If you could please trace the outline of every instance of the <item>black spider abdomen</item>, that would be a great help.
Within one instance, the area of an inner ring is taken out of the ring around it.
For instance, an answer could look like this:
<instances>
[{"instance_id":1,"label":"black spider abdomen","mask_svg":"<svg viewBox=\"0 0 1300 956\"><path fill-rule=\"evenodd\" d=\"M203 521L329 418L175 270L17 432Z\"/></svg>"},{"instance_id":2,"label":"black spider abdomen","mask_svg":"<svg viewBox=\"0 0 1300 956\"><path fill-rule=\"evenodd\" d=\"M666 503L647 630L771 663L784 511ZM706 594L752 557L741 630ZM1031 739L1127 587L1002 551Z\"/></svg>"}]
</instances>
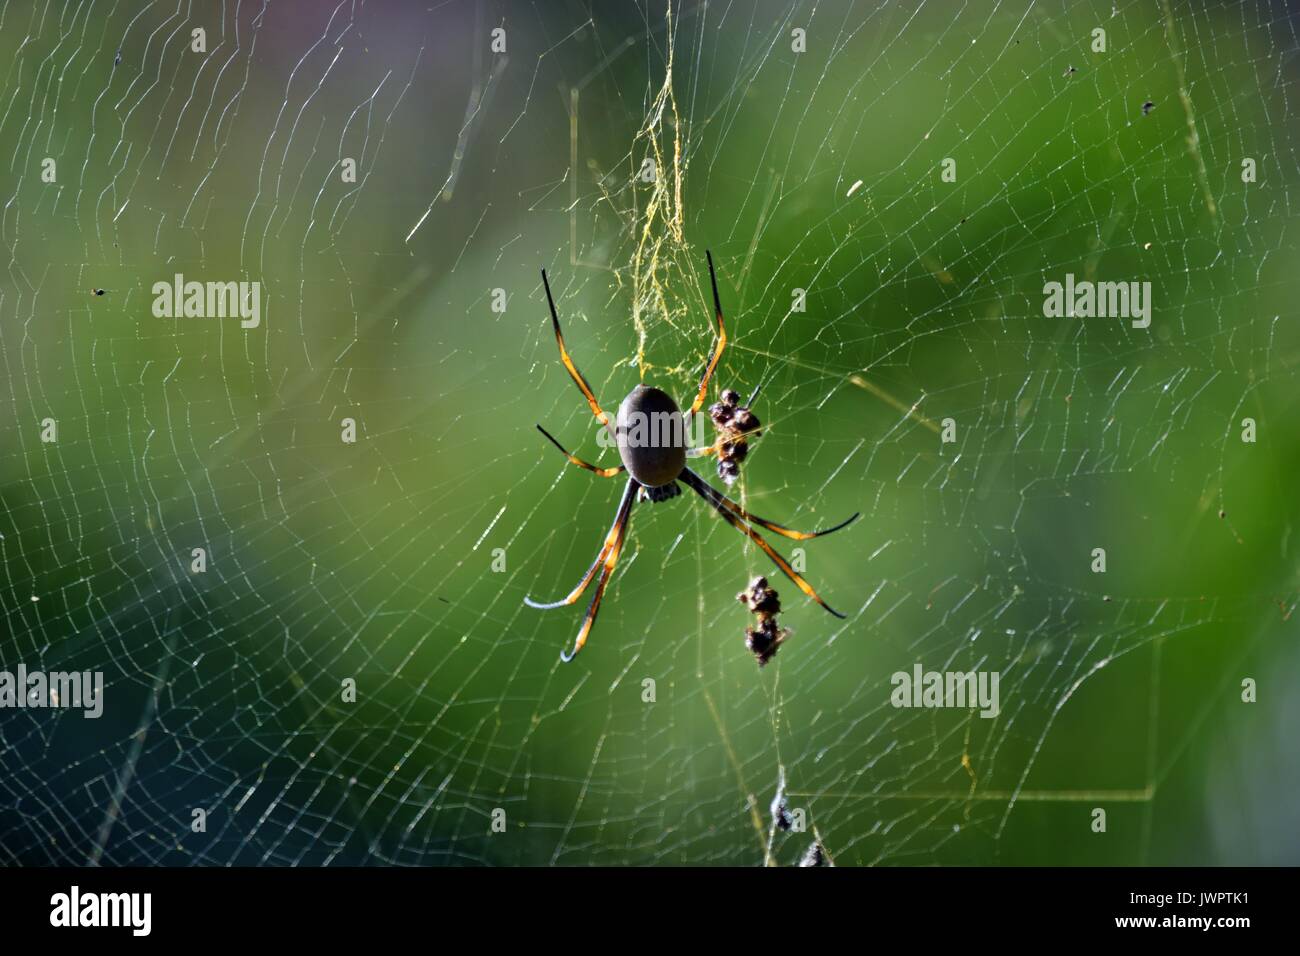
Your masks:
<instances>
[{"instance_id":1,"label":"black spider abdomen","mask_svg":"<svg viewBox=\"0 0 1300 956\"><path fill-rule=\"evenodd\" d=\"M619 408L615 425L616 438L620 457L630 476L648 488L655 488L672 483L685 469L687 444L685 419L673 399L660 389L639 385L624 399Z\"/></svg>"}]
</instances>

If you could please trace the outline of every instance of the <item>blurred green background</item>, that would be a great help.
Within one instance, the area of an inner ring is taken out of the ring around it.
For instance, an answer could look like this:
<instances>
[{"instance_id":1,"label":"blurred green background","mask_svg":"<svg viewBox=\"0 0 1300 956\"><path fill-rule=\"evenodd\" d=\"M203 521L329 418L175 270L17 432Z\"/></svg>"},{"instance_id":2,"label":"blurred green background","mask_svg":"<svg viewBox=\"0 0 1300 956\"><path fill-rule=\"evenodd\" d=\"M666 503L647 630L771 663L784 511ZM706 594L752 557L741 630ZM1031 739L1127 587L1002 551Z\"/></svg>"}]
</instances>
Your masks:
<instances>
[{"instance_id":1,"label":"blurred green background","mask_svg":"<svg viewBox=\"0 0 1300 956\"><path fill-rule=\"evenodd\" d=\"M792 864L817 837L838 864L1297 863L1296 784L1297 435L1296 22L1283 3L1107 3L1045 5L448 3L194 8L8 5L0 30L0 486L0 666L105 671L104 718L54 711L0 711L0 863ZM824 615L694 496L634 509L630 539L586 650L561 665L586 605L539 613L521 602L566 594L599 548L622 484L569 467L533 428L539 422L583 457L612 462L554 349L538 270L548 269L572 354L609 410L640 380L688 397L713 341L705 250L713 252L732 339L715 384L750 393L767 428L732 491L762 515L804 529L863 512L851 529L805 545L807 577L848 620ZM924 667L1001 673L1001 715L890 707L891 673ZM263 323L153 317L151 286L180 272L189 280L262 282ZM1044 318L1042 286L1066 277L1152 283L1153 322ZM793 634L771 665L757 669L734 596L754 573L771 574ZM780 788L810 832L773 835L768 807Z\"/></svg>"}]
</instances>

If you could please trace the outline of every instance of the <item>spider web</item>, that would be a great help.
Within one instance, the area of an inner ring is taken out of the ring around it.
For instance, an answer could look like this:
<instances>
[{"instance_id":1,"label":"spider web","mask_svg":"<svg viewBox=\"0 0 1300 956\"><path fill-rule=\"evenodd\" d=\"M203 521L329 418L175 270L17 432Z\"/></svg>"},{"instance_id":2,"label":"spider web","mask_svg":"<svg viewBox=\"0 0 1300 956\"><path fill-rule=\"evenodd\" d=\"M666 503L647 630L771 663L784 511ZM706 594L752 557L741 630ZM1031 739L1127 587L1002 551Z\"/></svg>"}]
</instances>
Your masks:
<instances>
[{"instance_id":1,"label":"spider web","mask_svg":"<svg viewBox=\"0 0 1300 956\"><path fill-rule=\"evenodd\" d=\"M0 711L0 862L69 864L794 863L816 839L836 863L1293 862L1295 749L1282 744L1294 669L1296 396L1296 21L1282 3L561 4L221 4L0 5L3 278L0 289L0 666L104 672L104 716L32 709ZM566 594L598 550L623 485L568 466L533 428L539 422L585 459L613 463L556 355L537 270L548 269L570 349L607 410L640 380L689 397L713 341L705 250L713 252L731 339L713 386L751 392L764 428L730 493L767 518L809 530L863 512L851 528L800 546L806 575L846 621L825 615L695 496L639 506L590 642L573 664L560 664L586 604L540 614L521 602ZM1152 323L1043 316L1043 284L1066 277L1152 283ZM191 280L262 282L263 321L154 318L152 283ZM1001 713L892 707L892 673L925 670L998 672ZM761 671L743 644L749 617L733 596L759 572L779 589L791 638ZM777 800L807 828L781 833L768 809ZM1259 704L1239 702L1244 677L1259 681Z\"/></svg>"}]
</instances>

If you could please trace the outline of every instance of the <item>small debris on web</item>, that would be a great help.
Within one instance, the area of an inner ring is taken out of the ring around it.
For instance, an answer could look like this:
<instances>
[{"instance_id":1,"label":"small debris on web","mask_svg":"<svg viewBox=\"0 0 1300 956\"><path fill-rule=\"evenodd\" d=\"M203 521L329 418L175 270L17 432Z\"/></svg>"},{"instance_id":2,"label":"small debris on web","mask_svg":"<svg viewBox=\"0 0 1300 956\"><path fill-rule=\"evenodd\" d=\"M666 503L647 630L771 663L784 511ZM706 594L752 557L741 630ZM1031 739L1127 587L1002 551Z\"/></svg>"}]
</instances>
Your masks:
<instances>
[{"instance_id":1,"label":"small debris on web","mask_svg":"<svg viewBox=\"0 0 1300 956\"><path fill-rule=\"evenodd\" d=\"M798 866L801 867L823 867L831 865L827 857L823 848L819 842L814 842L804 854L800 860Z\"/></svg>"},{"instance_id":2,"label":"small debris on web","mask_svg":"<svg viewBox=\"0 0 1300 956\"><path fill-rule=\"evenodd\" d=\"M781 768L779 776L777 788L769 807L774 826L781 831L789 831L793 826L793 820L786 802L785 793L785 777L784 768Z\"/></svg>"},{"instance_id":3,"label":"small debris on web","mask_svg":"<svg viewBox=\"0 0 1300 956\"><path fill-rule=\"evenodd\" d=\"M737 594L737 600L748 608L757 618L757 626L746 627L746 646L755 656L761 668L770 661L791 632L777 624L776 617L781 609L778 593L771 587L765 577L760 576L753 579L746 590Z\"/></svg>"},{"instance_id":4,"label":"small debris on web","mask_svg":"<svg viewBox=\"0 0 1300 956\"><path fill-rule=\"evenodd\" d=\"M709 413L719 437L717 444L718 465L717 474L730 487L739 476L740 465L748 455L748 439L760 437L760 422L747 405L740 405L740 396L736 391L728 389L721 392L720 401L710 406ZM758 393L757 388L748 401L753 402Z\"/></svg>"},{"instance_id":5,"label":"small debris on web","mask_svg":"<svg viewBox=\"0 0 1300 956\"><path fill-rule=\"evenodd\" d=\"M1149 101L1144 102L1141 109L1144 116L1148 115L1155 106L1153 101L1147 100Z\"/></svg>"},{"instance_id":6,"label":"small debris on web","mask_svg":"<svg viewBox=\"0 0 1300 956\"><path fill-rule=\"evenodd\" d=\"M1076 73L1077 73L1077 69L1071 65L1070 65L1063 74L1064 77L1067 77Z\"/></svg>"}]
</instances>

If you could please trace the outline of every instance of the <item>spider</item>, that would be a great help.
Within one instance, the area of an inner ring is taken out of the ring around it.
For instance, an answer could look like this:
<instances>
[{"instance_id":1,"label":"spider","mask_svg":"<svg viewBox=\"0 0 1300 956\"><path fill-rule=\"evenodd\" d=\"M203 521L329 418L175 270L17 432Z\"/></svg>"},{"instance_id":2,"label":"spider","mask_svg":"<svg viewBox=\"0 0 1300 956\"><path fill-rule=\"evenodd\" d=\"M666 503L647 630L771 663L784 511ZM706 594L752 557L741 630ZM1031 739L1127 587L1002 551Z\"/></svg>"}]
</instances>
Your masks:
<instances>
[{"instance_id":1,"label":"spider","mask_svg":"<svg viewBox=\"0 0 1300 956\"><path fill-rule=\"evenodd\" d=\"M802 541L826 535L843 528L859 517L860 512L830 528L813 532L798 532L752 514L705 482L685 464L687 458L707 455L717 451L717 445L702 449L687 449L685 427L670 427L644 439L646 419L681 426L685 418L672 398L660 389L639 384L624 398L612 423L567 351L545 269L542 277L561 361L585 398L597 420L610 432L619 450L621 465L601 468L574 456L538 423L537 429L563 453L570 463L604 477L614 477L626 471L629 476L613 521L597 556L575 588L563 600L540 604L525 596L525 605L544 610L571 605L580 599L600 571L599 581L571 650L560 654L563 661L571 661L583 648L591 632L605 590L623 548L633 505L639 496L655 503L680 495L679 481L687 485L720 514L729 524L749 537L803 593L841 620L846 616L830 607L798 572L749 525L756 525L787 538ZM705 369L688 414L697 414L705 401L710 379L720 360L727 339L711 253L706 250L718 329L717 343Z\"/></svg>"}]
</instances>

